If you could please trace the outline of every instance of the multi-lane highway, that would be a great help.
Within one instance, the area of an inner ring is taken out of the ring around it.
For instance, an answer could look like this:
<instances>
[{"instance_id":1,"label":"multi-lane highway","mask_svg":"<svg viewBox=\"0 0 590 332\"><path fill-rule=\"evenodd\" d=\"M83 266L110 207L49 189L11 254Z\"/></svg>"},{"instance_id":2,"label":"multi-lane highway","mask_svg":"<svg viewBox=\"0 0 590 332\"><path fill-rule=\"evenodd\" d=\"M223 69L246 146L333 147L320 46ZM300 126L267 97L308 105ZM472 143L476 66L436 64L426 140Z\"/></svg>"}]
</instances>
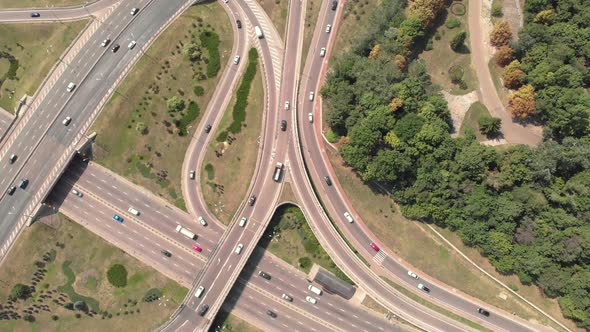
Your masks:
<instances>
[{"instance_id":1,"label":"multi-lane highway","mask_svg":"<svg viewBox=\"0 0 590 332\"><path fill-rule=\"evenodd\" d=\"M79 19L87 16L94 15L99 12L106 9L121 0L101 0L99 1L92 1L87 5L63 8L29 8L25 9L21 8L7 9L0 10L0 22L37 22L60 21L69 21ZM31 13L38 13L39 17L33 17Z\"/></svg>"}]
</instances>

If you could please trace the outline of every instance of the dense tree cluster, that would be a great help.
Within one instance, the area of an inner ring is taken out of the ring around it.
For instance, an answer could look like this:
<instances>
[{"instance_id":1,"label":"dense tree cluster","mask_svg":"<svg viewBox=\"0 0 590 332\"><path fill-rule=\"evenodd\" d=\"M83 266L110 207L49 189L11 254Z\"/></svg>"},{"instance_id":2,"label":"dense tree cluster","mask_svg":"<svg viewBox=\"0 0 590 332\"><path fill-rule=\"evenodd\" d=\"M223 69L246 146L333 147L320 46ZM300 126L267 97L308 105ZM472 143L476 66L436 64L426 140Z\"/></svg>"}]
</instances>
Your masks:
<instances>
[{"instance_id":1,"label":"dense tree cluster","mask_svg":"<svg viewBox=\"0 0 590 332\"><path fill-rule=\"evenodd\" d=\"M547 296L558 297L563 312L583 328L590 329L590 141L588 118L590 99L585 89L590 77L587 70L590 54L590 10L579 0L564 0L557 2L530 0L526 2L526 24L518 42L511 45L516 59L508 67L517 92L511 106L518 112L536 111L547 126L546 139L539 147L515 146L500 150L479 144L472 133L460 138L450 138L452 128L446 102L432 85L424 65L419 61L412 61L420 50L415 48L408 52L400 52L402 36L419 36L428 27L411 17L404 19L401 0L384 0L370 20L367 30L346 54L339 59L328 76L323 92L328 106L327 120L333 131L343 136L341 154L345 161L357 171L365 181L375 181L390 189L406 217L437 224L455 230L467 245L478 247L501 274L517 274L521 281L538 285ZM395 63L396 55L404 53L406 71ZM368 59L375 45L380 45L378 58ZM483 123L488 130L497 127L497 123ZM410 45L419 45L413 37Z\"/></svg>"}]
</instances>

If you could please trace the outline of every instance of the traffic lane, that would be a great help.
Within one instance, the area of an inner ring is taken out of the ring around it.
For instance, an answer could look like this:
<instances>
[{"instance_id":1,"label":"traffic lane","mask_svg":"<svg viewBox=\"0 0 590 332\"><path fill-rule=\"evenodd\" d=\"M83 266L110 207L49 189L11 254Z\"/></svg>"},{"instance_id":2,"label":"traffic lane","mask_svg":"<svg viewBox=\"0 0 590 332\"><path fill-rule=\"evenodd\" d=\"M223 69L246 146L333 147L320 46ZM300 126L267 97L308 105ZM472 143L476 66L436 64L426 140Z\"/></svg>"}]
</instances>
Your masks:
<instances>
[{"instance_id":1,"label":"traffic lane","mask_svg":"<svg viewBox=\"0 0 590 332\"><path fill-rule=\"evenodd\" d=\"M171 206L166 202L116 176L93 163L88 163L85 169L83 162L74 161L64 175L65 179L78 186L83 191L91 192L101 197L108 197L111 204L126 212L129 207L133 207L140 212L138 219L160 229L166 229L176 232L177 224L196 233L201 241L206 242L209 248L215 247L221 236L220 232L216 232L213 227L201 225L189 215Z\"/></svg>"},{"instance_id":2,"label":"traffic lane","mask_svg":"<svg viewBox=\"0 0 590 332\"><path fill-rule=\"evenodd\" d=\"M10 8L0 10L0 22L41 22L45 23L53 21L78 19L86 17L111 6L121 0L99 0L85 6L71 7L55 7L19 8L10 9ZM35 12L39 13L41 17L31 17L31 13ZM139 0L138 3L146 2L146 0Z\"/></svg>"}]
</instances>

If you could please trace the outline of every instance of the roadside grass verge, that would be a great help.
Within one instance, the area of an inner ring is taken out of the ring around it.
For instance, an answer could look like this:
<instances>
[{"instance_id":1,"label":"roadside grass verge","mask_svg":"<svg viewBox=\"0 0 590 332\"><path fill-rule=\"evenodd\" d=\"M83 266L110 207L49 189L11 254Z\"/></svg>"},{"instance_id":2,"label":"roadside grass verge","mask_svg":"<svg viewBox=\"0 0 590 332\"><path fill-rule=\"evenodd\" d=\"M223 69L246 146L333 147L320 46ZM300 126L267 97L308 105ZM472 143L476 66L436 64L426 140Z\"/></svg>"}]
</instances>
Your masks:
<instances>
[{"instance_id":1,"label":"roadside grass verge","mask_svg":"<svg viewBox=\"0 0 590 332\"><path fill-rule=\"evenodd\" d=\"M222 332L262 332L262 330L242 319L222 309L216 316L211 326L213 327L215 331Z\"/></svg>"},{"instance_id":2,"label":"roadside grass verge","mask_svg":"<svg viewBox=\"0 0 590 332\"><path fill-rule=\"evenodd\" d=\"M89 131L96 131L95 157L97 162L176 205L180 208L186 210L181 188L181 166L193 133L219 81L219 75L209 77L211 63L226 64L231 55L233 33L226 14L219 3L208 3L192 6L168 27L147 51L123 82ZM173 97L185 104L171 108L168 102ZM194 61L189 60L192 53Z\"/></svg>"},{"instance_id":3,"label":"roadside grass verge","mask_svg":"<svg viewBox=\"0 0 590 332\"><path fill-rule=\"evenodd\" d=\"M202 46L206 48L208 51L209 56L207 64L207 76L212 77L216 76L221 68L219 48L220 39L218 35L210 31L203 31L199 36Z\"/></svg>"},{"instance_id":4,"label":"roadside grass verge","mask_svg":"<svg viewBox=\"0 0 590 332\"><path fill-rule=\"evenodd\" d=\"M200 174L200 183L204 198L210 211L223 223L228 225L245 196L255 170L258 153L258 144L257 140L260 134L264 109L264 93L261 70L257 70L257 60L248 64L248 69L253 76L248 78L248 87L237 91L237 96L232 99L218 127L223 132L216 135L223 135L225 139L221 143L213 139L207 149L203 164L203 170ZM226 129L234 124L241 126L237 133L224 134L230 132ZM236 111L239 97L246 97L242 102L243 108ZM246 79L246 73L241 84L242 88ZM228 112L231 107L234 112ZM235 121L237 116L240 121Z\"/></svg>"},{"instance_id":5,"label":"roadside grass verge","mask_svg":"<svg viewBox=\"0 0 590 332\"><path fill-rule=\"evenodd\" d=\"M426 227L418 222L409 220L403 217L394 201L382 193L379 189L366 184L349 168L344 165L342 159L331 150L327 149L328 155L345 195L371 231L378 236L379 241L400 257L420 271L435 277L440 281L463 292L506 311L514 313L524 319L534 319L544 324L548 324L546 319L514 296L491 280L457 254L447 245L428 231ZM551 308L552 313L559 309L555 301L545 298L540 294L527 295L527 299L544 309ZM520 289L523 286L512 278L499 275L492 269L485 269L497 278ZM474 250L473 255L481 260L486 260Z\"/></svg>"},{"instance_id":6,"label":"roadside grass verge","mask_svg":"<svg viewBox=\"0 0 590 332\"><path fill-rule=\"evenodd\" d=\"M0 107L13 114L19 100L25 94L32 96L64 51L87 24L87 20L74 21L76 22L58 23L18 24L0 24L0 64ZM0 7L6 7L12 2L0 0ZM22 1L12 1L16 4ZM5 1L7 6L2 6Z\"/></svg>"},{"instance_id":7,"label":"roadside grass verge","mask_svg":"<svg viewBox=\"0 0 590 332\"><path fill-rule=\"evenodd\" d=\"M424 60L426 64L433 83L440 86L444 90L456 95L462 95L472 91L477 87L478 82L475 74L471 67L471 60L470 53L469 38L467 38L463 46L457 51L453 51L450 46L450 42L457 33L464 31L469 34L469 29L467 19L467 15L454 15L448 7L440 16L441 17L437 22L437 27L427 43L426 50L418 57ZM457 1L454 3L463 3L466 7L469 4L465 1ZM453 76L455 76L455 82L453 82Z\"/></svg>"},{"instance_id":8,"label":"roadside grass verge","mask_svg":"<svg viewBox=\"0 0 590 332\"><path fill-rule=\"evenodd\" d=\"M321 5L321 1L308 1L306 7L306 12L304 16L304 26L302 46L301 61L301 73L304 69L305 61L307 58L314 31L318 20Z\"/></svg>"},{"instance_id":9,"label":"roadside grass verge","mask_svg":"<svg viewBox=\"0 0 590 332\"><path fill-rule=\"evenodd\" d=\"M164 322L182 301L187 290L119 249L113 246L76 223L61 215L53 215L51 225L36 223L25 229L16 242L10 254L0 266L0 297L1 311L18 314L22 319L0 320L0 331L145 331L152 330ZM129 273L128 286L121 288L115 288L107 281L107 269L114 264L123 264ZM34 288L27 300L10 301L8 297L13 286L18 283ZM159 300L148 303L143 301L144 294L151 288L160 288L164 296ZM80 300L84 301L90 309L89 313L68 309L69 305ZM31 311L35 321L30 323L23 320L26 308L32 308L37 305L37 312Z\"/></svg>"},{"instance_id":10,"label":"roadside grass verge","mask_svg":"<svg viewBox=\"0 0 590 332\"><path fill-rule=\"evenodd\" d=\"M297 207L290 204L285 204L278 208L272 218L259 243L260 247L267 249L272 253L303 272L308 274L314 262L351 284L354 284L335 264L321 246L309 226L301 210Z\"/></svg>"},{"instance_id":11,"label":"roadside grass verge","mask_svg":"<svg viewBox=\"0 0 590 332\"><path fill-rule=\"evenodd\" d=\"M478 123L480 117L491 117L491 116L485 105L479 102L474 102L470 107L466 113L459 132L461 135L465 135L465 130L472 130L476 137L479 142L486 141L488 138L480 132L479 127L479 121Z\"/></svg>"},{"instance_id":12,"label":"roadside grass verge","mask_svg":"<svg viewBox=\"0 0 590 332\"><path fill-rule=\"evenodd\" d=\"M456 314L448 310L426 300L403 287L392 281L387 278L382 277L383 280L400 292L414 301L433 310L442 314L445 316L462 323L472 328L482 331L491 332L491 331L483 326Z\"/></svg>"},{"instance_id":13,"label":"roadside grass verge","mask_svg":"<svg viewBox=\"0 0 590 332\"><path fill-rule=\"evenodd\" d=\"M350 50L352 44L358 37L359 27L366 26L370 17L374 11L378 8L379 0L361 0L357 1L346 1L344 10L338 31L338 32L331 55L331 62L338 59L339 56Z\"/></svg>"},{"instance_id":14,"label":"roadside grass verge","mask_svg":"<svg viewBox=\"0 0 590 332\"><path fill-rule=\"evenodd\" d=\"M278 32L283 40L285 37L288 11L289 1L285 0L263 0L259 2L262 7L269 17L275 26Z\"/></svg>"}]
</instances>

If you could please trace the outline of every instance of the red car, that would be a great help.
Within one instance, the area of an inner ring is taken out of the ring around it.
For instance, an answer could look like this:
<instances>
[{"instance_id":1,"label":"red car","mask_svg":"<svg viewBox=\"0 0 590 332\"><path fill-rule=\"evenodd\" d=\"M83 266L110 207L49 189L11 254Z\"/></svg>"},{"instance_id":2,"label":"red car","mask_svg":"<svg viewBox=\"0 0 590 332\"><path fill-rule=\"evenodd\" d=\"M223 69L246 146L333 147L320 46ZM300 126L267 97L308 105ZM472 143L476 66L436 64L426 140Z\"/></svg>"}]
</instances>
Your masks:
<instances>
[{"instance_id":1,"label":"red car","mask_svg":"<svg viewBox=\"0 0 590 332\"><path fill-rule=\"evenodd\" d=\"M202 248L195 244L193 246L192 244L192 249L193 249L198 252L201 252L202 250Z\"/></svg>"},{"instance_id":2,"label":"red car","mask_svg":"<svg viewBox=\"0 0 590 332\"><path fill-rule=\"evenodd\" d=\"M371 242L370 245L374 250L378 252L380 249L374 242Z\"/></svg>"}]
</instances>

